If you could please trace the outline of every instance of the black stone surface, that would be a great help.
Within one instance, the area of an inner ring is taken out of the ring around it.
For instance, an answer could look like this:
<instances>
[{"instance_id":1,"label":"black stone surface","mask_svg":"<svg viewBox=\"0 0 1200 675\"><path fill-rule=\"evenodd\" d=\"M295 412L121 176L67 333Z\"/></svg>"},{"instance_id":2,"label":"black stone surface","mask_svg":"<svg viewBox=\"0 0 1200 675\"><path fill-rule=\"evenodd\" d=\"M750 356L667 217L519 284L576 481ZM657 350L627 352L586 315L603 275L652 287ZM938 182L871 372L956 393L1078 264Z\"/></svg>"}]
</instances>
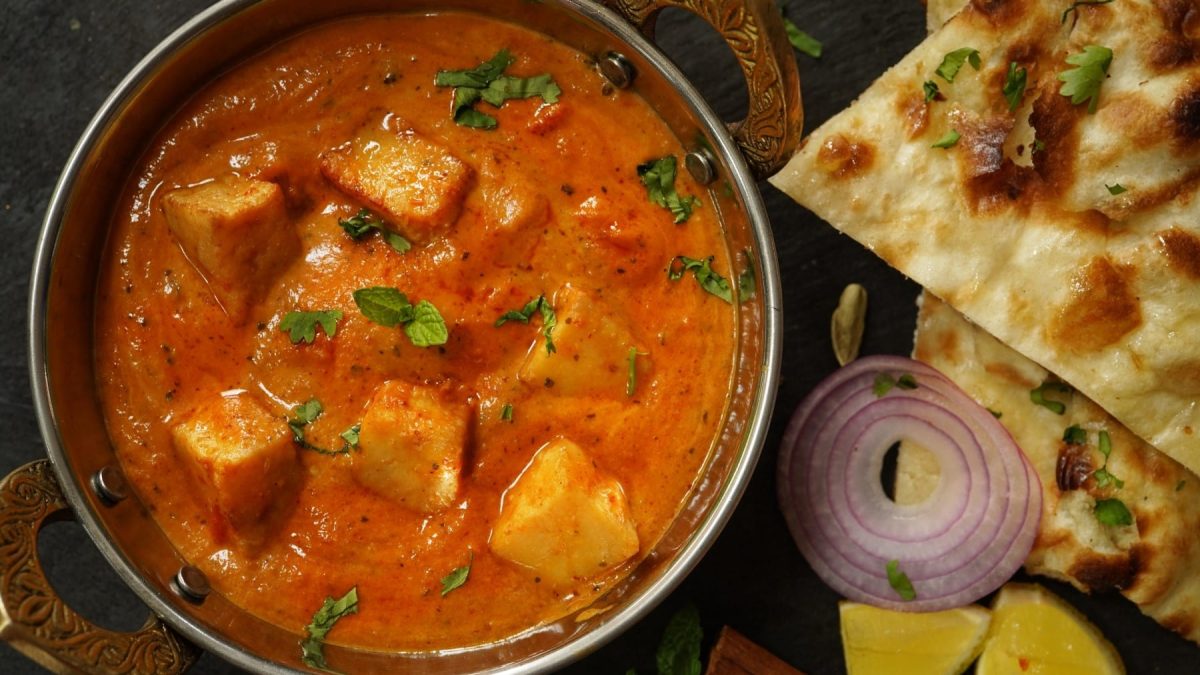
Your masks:
<instances>
[{"instance_id":1,"label":"black stone surface","mask_svg":"<svg viewBox=\"0 0 1200 675\"><path fill-rule=\"evenodd\" d=\"M730 624L796 666L815 675L843 672L835 595L815 578L791 541L775 503L773 481L776 446L790 412L809 389L836 366L828 345L828 318L843 285L856 281L866 285L872 297L864 353L907 353L911 345L916 286L764 183L762 187L778 246L784 285L786 331L782 382L772 432L752 482L736 514L707 557L674 594L634 629L570 669L572 673L654 672L654 650L669 615L689 602L700 608L708 648L721 625ZM206 0L5 0L0 16L0 238L0 452L0 469L5 472L43 455L30 398L26 345L28 277L40 222L59 171L88 120L117 82L155 43L207 4ZM851 102L871 81L921 40L924 29L923 8L917 0L887 1L785 0L790 17L826 44L820 61L799 55L809 130ZM140 625L146 611L108 568L77 525L50 527L39 546L54 583L80 611L104 625L127 630ZM1123 654L1130 673L1200 673L1200 650L1161 628L1118 596L1085 597L1060 584L1045 582L1092 618ZM744 108L745 88L727 50L706 26L679 12L668 12L660 26L659 43L681 65L721 115L732 121ZM0 648L0 672L19 674L44 672L5 645ZM211 674L239 672L209 655L192 672Z\"/></svg>"}]
</instances>

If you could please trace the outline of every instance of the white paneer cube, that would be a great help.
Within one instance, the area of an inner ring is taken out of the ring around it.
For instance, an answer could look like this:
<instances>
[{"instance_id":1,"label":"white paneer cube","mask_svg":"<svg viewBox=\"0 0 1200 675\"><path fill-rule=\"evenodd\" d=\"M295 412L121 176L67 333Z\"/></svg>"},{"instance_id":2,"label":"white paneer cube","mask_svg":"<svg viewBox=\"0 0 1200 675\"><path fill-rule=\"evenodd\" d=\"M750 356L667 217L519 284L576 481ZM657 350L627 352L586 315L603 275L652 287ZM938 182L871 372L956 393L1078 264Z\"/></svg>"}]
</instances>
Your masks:
<instances>
[{"instance_id":1,"label":"white paneer cube","mask_svg":"<svg viewBox=\"0 0 1200 675\"><path fill-rule=\"evenodd\" d=\"M209 503L224 516L233 529L244 535L251 533L268 518L273 506L286 506L299 478L297 451L290 433L281 419L272 415L248 394L221 396L201 408L185 422L174 427L171 431L175 449L189 464Z\"/></svg>"},{"instance_id":2,"label":"white paneer cube","mask_svg":"<svg viewBox=\"0 0 1200 675\"><path fill-rule=\"evenodd\" d=\"M470 408L464 404L447 402L437 389L391 380L380 385L373 396L362 422L359 437L359 451L352 455L352 469L358 482L372 491L422 513L432 513L449 507L458 495L462 461L470 417Z\"/></svg>"},{"instance_id":3,"label":"white paneer cube","mask_svg":"<svg viewBox=\"0 0 1200 675\"><path fill-rule=\"evenodd\" d=\"M604 573L634 556L639 550L638 535L623 488L617 480L602 473L583 449L568 440L559 439L542 446L526 469L506 493L490 542L491 549L500 557L529 569L543 581L556 586L565 586Z\"/></svg>"},{"instance_id":4,"label":"white paneer cube","mask_svg":"<svg viewBox=\"0 0 1200 675\"><path fill-rule=\"evenodd\" d=\"M472 178L471 168L442 146L412 131L396 131L374 127L364 129L352 140L321 155L321 172L342 191L363 202L409 239L425 243L445 232L457 219Z\"/></svg>"},{"instance_id":5,"label":"white paneer cube","mask_svg":"<svg viewBox=\"0 0 1200 675\"><path fill-rule=\"evenodd\" d=\"M250 307L281 272L300 252L300 240L288 217L281 188L274 183L232 176L192 187L173 190L163 196L162 205L168 226L190 260L198 269L230 318L237 323L244 321Z\"/></svg>"},{"instance_id":6,"label":"white paneer cube","mask_svg":"<svg viewBox=\"0 0 1200 675\"><path fill-rule=\"evenodd\" d=\"M549 199L540 191L546 181L539 182L514 165L511 159L501 159L490 156L484 160L480 174L480 187L488 229L511 235L522 229L541 226L550 219Z\"/></svg>"},{"instance_id":7,"label":"white paneer cube","mask_svg":"<svg viewBox=\"0 0 1200 675\"><path fill-rule=\"evenodd\" d=\"M518 378L534 386L545 386L562 395L625 397L629 373L628 358L630 349L636 345L624 322L611 307L591 297L585 292L567 284L554 295L552 303L558 323L551 334L556 352L548 352L544 337L530 350L518 371ZM650 363L645 357L638 359L639 375Z\"/></svg>"}]
</instances>

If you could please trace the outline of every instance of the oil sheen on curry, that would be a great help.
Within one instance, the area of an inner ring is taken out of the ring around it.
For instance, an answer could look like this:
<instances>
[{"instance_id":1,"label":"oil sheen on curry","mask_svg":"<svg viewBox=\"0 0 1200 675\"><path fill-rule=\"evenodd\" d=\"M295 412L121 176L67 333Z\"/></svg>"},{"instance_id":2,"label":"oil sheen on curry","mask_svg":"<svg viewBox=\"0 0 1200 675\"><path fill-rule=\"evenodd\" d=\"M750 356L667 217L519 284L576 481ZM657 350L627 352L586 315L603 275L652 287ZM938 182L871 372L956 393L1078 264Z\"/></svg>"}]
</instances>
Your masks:
<instances>
[{"instance_id":1,"label":"oil sheen on curry","mask_svg":"<svg viewBox=\"0 0 1200 675\"><path fill-rule=\"evenodd\" d=\"M404 651L444 648L494 641L563 616L600 596L650 552L679 511L704 465L723 413L733 364L735 299L743 260L731 261L710 196L682 171L682 146L642 98L607 86L590 58L537 33L476 16L449 14L429 16L371 16L324 25L283 42L225 74L189 101L157 137L133 175L114 222L99 292L96 359L107 424L127 476L170 539L219 592L256 615L300 634L324 600L357 588L358 613L340 619L330 641Z\"/></svg>"}]
</instances>

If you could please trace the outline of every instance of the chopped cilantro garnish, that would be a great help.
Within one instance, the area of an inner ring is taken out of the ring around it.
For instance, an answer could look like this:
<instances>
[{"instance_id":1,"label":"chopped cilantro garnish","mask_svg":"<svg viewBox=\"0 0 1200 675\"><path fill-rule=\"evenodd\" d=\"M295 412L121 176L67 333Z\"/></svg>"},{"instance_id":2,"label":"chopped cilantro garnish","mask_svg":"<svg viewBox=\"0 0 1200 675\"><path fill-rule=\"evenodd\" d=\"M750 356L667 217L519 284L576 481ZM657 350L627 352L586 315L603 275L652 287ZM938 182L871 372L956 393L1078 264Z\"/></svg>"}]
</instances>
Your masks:
<instances>
[{"instance_id":1,"label":"chopped cilantro garnish","mask_svg":"<svg viewBox=\"0 0 1200 675\"><path fill-rule=\"evenodd\" d=\"M1127 188L1126 188L1119 183L1113 185L1109 185L1105 184L1105 186L1108 191L1112 196L1116 196L1121 194L1127 192Z\"/></svg>"},{"instance_id":2,"label":"chopped cilantro garnish","mask_svg":"<svg viewBox=\"0 0 1200 675\"><path fill-rule=\"evenodd\" d=\"M338 223L351 239L358 240L373 229L378 231L391 248L401 253L411 250L411 244L403 236L387 229L384 222L376 215L367 209L361 209L356 215L346 219L339 219Z\"/></svg>"},{"instance_id":3,"label":"chopped cilantro garnish","mask_svg":"<svg viewBox=\"0 0 1200 675\"><path fill-rule=\"evenodd\" d=\"M308 344L315 342L317 325L321 326L327 336L332 339L336 334L337 324L343 317L343 313L339 310L328 310L307 312L293 311L286 314L279 324L280 331L288 332L292 344L297 344L302 341Z\"/></svg>"},{"instance_id":4,"label":"chopped cilantro garnish","mask_svg":"<svg viewBox=\"0 0 1200 675\"><path fill-rule=\"evenodd\" d=\"M404 331L414 346L425 347L445 344L448 339L448 331L443 318L433 304L425 300L421 300L415 305L411 304L406 295L397 289L389 287L371 287L355 290L353 296L356 304L364 316L374 323L388 327L403 325Z\"/></svg>"},{"instance_id":5,"label":"chopped cilantro garnish","mask_svg":"<svg viewBox=\"0 0 1200 675\"><path fill-rule=\"evenodd\" d=\"M956 130L952 129L934 143L931 147L942 149L947 149L953 147L960 140L961 136Z\"/></svg>"},{"instance_id":6,"label":"chopped cilantro garnish","mask_svg":"<svg viewBox=\"0 0 1200 675\"><path fill-rule=\"evenodd\" d=\"M1127 507L1121 500L1114 498L1103 499L1097 500L1094 509L1095 516L1102 524L1114 526L1127 526L1133 524L1133 518L1132 514Z\"/></svg>"},{"instance_id":7,"label":"chopped cilantro garnish","mask_svg":"<svg viewBox=\"0 0 1200 675\"><path fill-rule=\"evenodd\" d=\"M548 355L557 352L553 339L553 332L557 324L556 314L550 303L543 294L528 302L522 309L509 311L500 316L495 323L495 327L503 326L508 320L528 324L536 312L541 314L543 322L543 328L542 332L546 341L546 348Z\"/></svg>"},{"instance_id":8,"label":"chopped cilantro garnish","mask_svg":"<svg viewBox=\"0 0 1200 675\"><path fill-rule=\"evenodd\" d=\"M918 384L913 375L909 374L903 374L898 378L888 373L881 373L876 374L873 387L873 393L878 397L883 397L895 387L902 389L911 390L918 388Z\"/></svg>"},{"instance_id":9,"label":"chopped cilantro garnish","mask_svg":"<svg viewBox=\"0 0 1200 675\"><path fill-rule=\"evenodd\" d=\"M456 568L441 579L442 588L441 591L441 596L445 597L449 593L465 584L469 576L473 562L473 552L470 552L467 564L463 566Z\"/></svg>"},{"instance_id":10,"label":"chopped cilantro garnish","mask_svg":"<svg viewBox=\"0 0 1200 675\"><path fill-rule=\"evenodd\" d=\"M1002 92L1008 103L1010 111L1014 111L1020 106L1027 84L1027 70L1019 66L1016 61L1010 62Z\"/></svg>"},{"instance_id":11,"label":"chopped cilantro garnish","mask_svg":"<svg viewBox=\"0 0 1200 675\"><path fill-rule=\"evenodd\" d=\"M924 99L926 103L937 99L940 94L940 91L937 83L932 80L928 80L923 83Z\"/></svg>"},{"instance_id":12,"label":"chopped cilantro garnish","mask_svg":"<svg viewBox=\"0 0 1200 675\"><path fill-rule=\"evenodd\" d=\"M474 105L481 100L499 108L507 100L541 96L545 103L555 103L562 92L549 73L526 78L503 75L504 70L515 61L507 49L501 49L494 57L474 68L455 71L439 71L435 77L435 84L440 87L455 87L452 110L454 121L460 125L474 128L491 129L497 125L496 119L477 110Z\"/></svg>"},{"instance_id":13,"label":"chopped cilantro garnish","mask_svg":"<svg viewBox=\"0 0 1200 675\"><path fill-rule=\"evenodd\" d=\"M1058 74L1058 79L1064 83L1058 93L1070 97L1072 104L1077 105L1088 101L1088 113L1095 113L1098 105L1098 98L1101 85L1105 79L1113 58L1112 49L1097 45L1087 45L1082 52L1066 57L1067 63L1077 67Z\"/></svg>"},{"instance_id":14,"label":"chopped cilantro garnish","mask_svg":"<svg viewBox=\"0 0 1200 675\"><path fill-rule=\"evenodd\" d=\"M505 403L502 409L500 417L502 421L512 422L513 418L514 408L511 403Z\"/></svg>"},{"instance_id":15,"label":"chopped cilantro garnish","mask_svg":"<svg viewBox=\"0 0 1200 675\"><path fill-rule=\"evenodd\" d=\"M784 24L788 39L791 45L797 50L813 58L820 58L822 54L823 44L796 26L791 20L784 18Z\"/></svg>"},{"instance_id":16,"label":"chopped cilantro garnish","mask_svg":"<svg viewBox=\"0 0 1200 675\"><path fill-rule=\"evenodd\" d=\"M900 570L898 560L890 560L886 565L886 572L889 584L903 600L908 601L914 600L917 596L912 584L906 573Z\"/></svg>"},{"instance_id":17,"label":"chopped cilantro garnish","mask_svg":"<svg viewBox=\"0 0 1200 675\"><path fill-rule=\"evenodd\" d=\"M675 184L677 169L676 159L673 154L641 164L637 168L637 172L648 193L650 201L670 211L673 215L675 224L684 223L690 216L697 203L697 198L693 196L681 197L676 191Z\"/></svg>"},{"instance_id":18,"label":"chopped cilantro garnish","mask_svg":"<svg viewBox=\"0 0 1200 675\"><path fill-rule=\"evenodd\" d=\"M1175 491L1178 492L1182 490L1186 485L1187 481L1185 480L1180 480L1175 487Z\"/></svg>"},{"instance_id":19,"label":"chopped cilantro garnish","mask_svg":"<svg viewBox=\"0 0 1200 675\"><path fill-rule=\"evenodd\" d=\"M1101 430L1098 436L1098 449L1105 459L1103 466L1093 473L1098 488L1105 488L1112 484L1118 489L1124 488L1124 481L1118 478L1107 470L1107 465L1112 452L1111 439L1107 431Z\"/></svg>"},{"instance_id":20,"label":"chopped cilantro garnish","mask_svg":"<svg viewBox=\"0 0 1200 675\"><path fill-rule=\"evenodd\" d=\"M988 412L995 418L998 419L1002 418L1003 414L1004 413L988 408Z\"/></svg>"},{"instance_id":21,"label":"chopped cilantro garnish","mask_svg":"<svg viewBox=\"0 0 1200 675\"><path fill-rule=\"evenodd\" d=\"M896 385L902 389L913 390L918 388L918 385L913 375L909 374L902 374L896 381Z\"/></svg>"},{"instance_id":22,"label":"chopped cilantro garnish","mask_svg":"<svg viewBox=\"0 0 1200 675\"><path fill-rule=\"evenodd\" d=\"M727 279L712 270L713 255L703 259L695 259L684 256L675 256L668 265L668 278L671 282L680 280L686 272L691 271L697 282L703 290L729 303L733 302L732 290Z\"/></svg>"},{"instance_id":23,"label":"chopped cilantro garnish","mask_svg":"<svg viewBox=\"0 0 1200 675\"><path fill-rule=\"evenodd\" d=\"M1052 391L1066 394L1074 391L1070 386L1060 382L1047 381L1038 387L1030 391L1030 398L1033 403L1044 407L1056 414L1061 415L1065 413L1066 407L1063 402L1045 398L1046 393Z\"/></svg>"},{"instance_id":24,"label":"chopped cilantro garnish","mask_svg":"<svg viewBox=\"0 0 1200 675\"><path fill-rule=\"evenodd\" d=\"M344 617L358 612L358 599L356 586L350 589L344 596L338 599L327 597L321 608L316 611L311 622L306 628L306 638L301 641L303 663L309 667L329 671L323 652L324 639L337 622Z\"/></svg>"},{"instance_id":25,"label":"chopped cilantro garnish","mask_svg":"<svg viewBox=\"0 0 1200 675\"><path fill-rule=\"evenodd\" d=\"M1065 430L1062 439L1065 442L1069 444L1080 445L1086 444L1087 440L1087 431L1077 425L1072 425Z\"/></svg>"},{"instance_id":26,"label":"chopped cilantro garnish","mask_svg":"<svg viewBox=\"0 0 1200 675\"><path fill-rule=\"evenodd\" d=\"M315 397L302 404L295 406L292 410L292 417L287 420L288 426L292 433L295 443L303 449L326 455L338 455L347 454L358 447L360 424L355 424L339 434L343 441L342 447L337 450L330 450L310 443L306 438L306 427L317 420L324 413L323 404Z\"/></svg>"},{"instance_id":27,"label":"chopped cilantro garnish","mask_svg":"<svg viewBox=\"0 0 1200 675\"><path fill-rule=\"evenodd\" d=\"M698 612L694 606L689 605L680 610L672 616L667 625L656 653L657 673L664 675L699 675L702 668L700 658L703 633Z\"/></svg>"},{"instance_id":28,"label":"chopped cilantro garnish","mask_svg":"<svg viewBox=\"0 0 1200 675\"><path fill-rule=\"evenodd\" d=\"M636 347L630 347L627 356L628 371L626 387L626 395L632 397L636 391L637 381L637 366L636 364L637 358L640 354Z\"/></svg>"},{"instance_id":29,"label":"chopped cilantro garnish","mask_svg":"<svg viewBox=\"0 0 1200 675\"><path fill-rule=\"evenodd\" d=\"M981 58L978 50L971 48L960 48L946 54L935 73L948 82L953 82L964 64L969 63L977 72L981 67Z\"/></svg>"}]
</instances>

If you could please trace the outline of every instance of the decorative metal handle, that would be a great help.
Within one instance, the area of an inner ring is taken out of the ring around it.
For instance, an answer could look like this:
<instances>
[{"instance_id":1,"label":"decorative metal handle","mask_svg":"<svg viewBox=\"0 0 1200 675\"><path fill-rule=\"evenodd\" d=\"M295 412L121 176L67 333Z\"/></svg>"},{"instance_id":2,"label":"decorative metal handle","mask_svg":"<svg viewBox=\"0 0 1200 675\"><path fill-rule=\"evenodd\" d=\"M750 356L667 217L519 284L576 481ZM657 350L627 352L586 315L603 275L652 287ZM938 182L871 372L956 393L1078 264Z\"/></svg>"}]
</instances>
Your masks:
<instances>
[{"instance_id":1,"label":"decorative metal handle","mask_svg":"<svg viewBox=\"0 0 1200 675\"><path fill-rule=\"evenodd\" d=\"M115 632L98 627L72 610L57 595L46 578L37 554L38 533L45 521L69 517L70 509L63 496L49 461L40 460L19 468L0 481L0 638L33 660L55 672L76 672L119 675L184 673L196 660L201 652L155 616L151 616L142 628L132 633Z\"/></svg>"},{"instance_id":2,"label":"decorative metal handle","mask_svg":"<svg viewBox=\"0 0 1200 675\"><path fill-rule=\"evenodd\" d=\"M803 127L803 115L799 76L793 51L787 39L780 11L772 0L606 0L606 4L652 39L658 12L669 7L681 8L696 14L718 31L732 50L745 76L749 97L748 113L744 120L730 125L731 132L756 177L762 180L782 168L798 145Z\"/></svg>"}]
</instances>

